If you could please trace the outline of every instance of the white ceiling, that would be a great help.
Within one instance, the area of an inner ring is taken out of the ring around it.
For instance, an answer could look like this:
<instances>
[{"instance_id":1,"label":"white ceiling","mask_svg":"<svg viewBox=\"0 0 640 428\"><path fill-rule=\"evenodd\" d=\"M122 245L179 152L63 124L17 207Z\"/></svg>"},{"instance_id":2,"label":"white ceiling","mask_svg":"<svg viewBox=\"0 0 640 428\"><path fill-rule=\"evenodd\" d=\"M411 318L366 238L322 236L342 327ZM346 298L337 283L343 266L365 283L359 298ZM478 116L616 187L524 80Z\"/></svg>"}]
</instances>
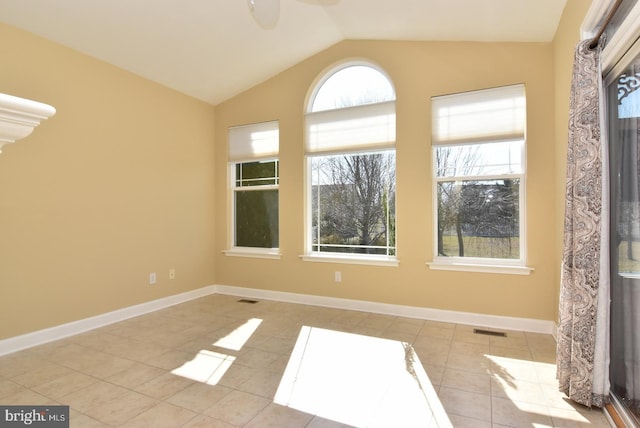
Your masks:
<instances>
[{"instance_id":1,"label":"white ceiling","mask_svg":"<svg viewBox=\"0 0 640 428\"><path fill-rule=\"evenodd\" d=\"M551 41L567 0L280 0L280 17L274 29L264 29L257 24L251 15L247 0L0 0L0 21L21 28L77 50L209 103L215 105L273 76L306 58L342 40L359 39L477 41Z\"/></svg>"}]
</instances>

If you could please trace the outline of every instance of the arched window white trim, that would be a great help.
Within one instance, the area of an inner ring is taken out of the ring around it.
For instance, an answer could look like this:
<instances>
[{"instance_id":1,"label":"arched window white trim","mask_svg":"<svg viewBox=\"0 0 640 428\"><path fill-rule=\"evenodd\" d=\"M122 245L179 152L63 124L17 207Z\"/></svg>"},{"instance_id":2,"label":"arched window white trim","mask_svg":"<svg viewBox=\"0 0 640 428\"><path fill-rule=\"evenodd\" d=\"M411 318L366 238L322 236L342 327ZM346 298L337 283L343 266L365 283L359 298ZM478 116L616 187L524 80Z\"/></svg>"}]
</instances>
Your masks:
<instances>
[{"instance_id":1,"label":"arched window white trim","mask_svg":"<svg viewBox=\"0 0 640 428\"><path fill-rule=\"evenodd\" d=\"M380 67L367 61L358 60L344 62L333 66L321 73L312 86L305 104L305 153L307 160L307 223L305 260L356 263L390 264L397 265L395 235L395 143L396 135L395 90L390 79Z\"/></svg>"}]
</instances>

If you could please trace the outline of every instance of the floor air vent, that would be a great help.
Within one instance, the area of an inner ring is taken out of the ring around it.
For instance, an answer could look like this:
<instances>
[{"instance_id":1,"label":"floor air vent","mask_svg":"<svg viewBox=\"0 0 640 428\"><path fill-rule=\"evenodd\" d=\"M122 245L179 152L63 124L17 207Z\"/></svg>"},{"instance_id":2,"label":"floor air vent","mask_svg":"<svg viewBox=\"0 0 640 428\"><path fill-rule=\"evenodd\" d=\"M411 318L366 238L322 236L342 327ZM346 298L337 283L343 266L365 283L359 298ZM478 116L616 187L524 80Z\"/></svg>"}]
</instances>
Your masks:
<instances>
[{"instance_id":1,"label":"floor air vent","mask_svg":"<svg viewBox=\"0 0 640 428\"><path fill-rule=\"evenodd\" d=\"M254 304L259 302L257 300L245 299L241 299L237 302L243 303Z\"/></svg>"},{"instance_id":2,"label":"floor air vent","mask_svg":"<svg viewBox=\"0 0 640 428\"><path fill-rule=\"evenodd\" d=\"M505 337L507 336L506 333L502 332L486 330L482 329L475 329L472 331L476 334L480 334L492 336Z\"/></svg>"}]
</instances>

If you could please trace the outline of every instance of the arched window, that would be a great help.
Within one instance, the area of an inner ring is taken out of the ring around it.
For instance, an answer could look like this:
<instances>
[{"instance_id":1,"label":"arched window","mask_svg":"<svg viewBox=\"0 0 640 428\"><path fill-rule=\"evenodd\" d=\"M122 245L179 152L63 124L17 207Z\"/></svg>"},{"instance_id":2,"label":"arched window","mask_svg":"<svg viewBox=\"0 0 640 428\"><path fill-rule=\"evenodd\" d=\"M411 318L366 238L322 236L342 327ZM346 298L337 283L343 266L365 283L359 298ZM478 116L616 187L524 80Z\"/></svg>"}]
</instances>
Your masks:
<instances>
[{"instance_id":1,"label":"arched window","mask_svg":"<svg viewBox=\"0 0 640 428\"><path fill-rule=\"evenodd\" d=\"M352 62L333 68L322 76L311 90L306 108L305 123L305 152L307 159L307 253L311 256L327 255L361 258L382 261L396 258L395 230L395 137L396 133L395 92L391 81L378 67L366 62Z\"/></svg>"}]
</instances>

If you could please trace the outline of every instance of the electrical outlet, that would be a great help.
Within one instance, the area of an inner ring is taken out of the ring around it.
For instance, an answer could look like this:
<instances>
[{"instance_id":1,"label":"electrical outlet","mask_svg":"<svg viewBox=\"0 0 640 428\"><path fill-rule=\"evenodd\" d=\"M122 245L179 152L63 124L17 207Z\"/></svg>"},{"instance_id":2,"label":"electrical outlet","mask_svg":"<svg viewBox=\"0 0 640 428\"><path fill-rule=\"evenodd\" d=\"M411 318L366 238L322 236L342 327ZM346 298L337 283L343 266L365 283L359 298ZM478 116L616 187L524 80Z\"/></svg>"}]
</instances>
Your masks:
<instances>
[{"instance_id":1,"label":"electrical outlet","mask_svg":"<svg viewBox=\"0 0 640 428\"><path fill-rule=\"evenodd\" d=\"M149 274L149 284L152 285L156 284L156 274L157 273L153 272Z\"/></svg>"},{"instance_id":2,"label":"electrical outlet","mask_svg":"<svg viewBox=\"0 0 640 428\"><path fill-rule=\"evenodd\" d=\"M175 268L174 270L173 268L169 270L169 278L170 280L174 280L175 278L175 274L176 276Z\"/></svg>"},{"instance_id":3,"label":"electrical outlet","mask_svg":"<svg viewBox=\"0 0 640 428\"><path fill-rule=\"evenodd\" d=\"M342 276L340 271L336 271L334 274L334 278L335 282L341 282L342 280Z\"/></svg>"}]
</instances>

